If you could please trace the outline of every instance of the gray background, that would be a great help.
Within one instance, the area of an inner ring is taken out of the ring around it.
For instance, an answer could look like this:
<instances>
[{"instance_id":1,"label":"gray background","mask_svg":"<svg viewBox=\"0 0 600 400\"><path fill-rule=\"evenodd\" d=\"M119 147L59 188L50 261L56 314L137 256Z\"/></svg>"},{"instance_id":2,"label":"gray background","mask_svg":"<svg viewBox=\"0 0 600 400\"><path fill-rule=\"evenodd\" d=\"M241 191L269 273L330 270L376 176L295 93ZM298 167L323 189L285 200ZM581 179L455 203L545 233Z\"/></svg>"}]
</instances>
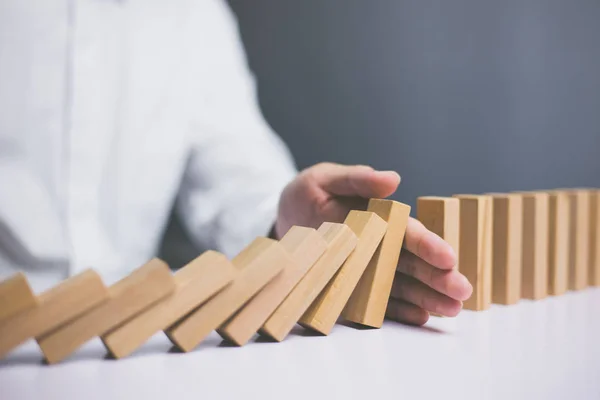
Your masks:
<instances>
[{"instance_id":1,"label":"gray background","mask_svg":"<svg viewBox=\"0 0 600 400\"><path fill-rule=\"evenodd\" d=\"M289 145L300 168L325 160L346 163L361 163L398 171L404 180L394 198L413 205L417 196L584 186L600 187L600 0L575 1L523 0L501 1L461 0L369 1L325 0L311 1L229 0L238 18L250 65L258 78L261 106L268 121Z\"/></svg>"}]
</instances>

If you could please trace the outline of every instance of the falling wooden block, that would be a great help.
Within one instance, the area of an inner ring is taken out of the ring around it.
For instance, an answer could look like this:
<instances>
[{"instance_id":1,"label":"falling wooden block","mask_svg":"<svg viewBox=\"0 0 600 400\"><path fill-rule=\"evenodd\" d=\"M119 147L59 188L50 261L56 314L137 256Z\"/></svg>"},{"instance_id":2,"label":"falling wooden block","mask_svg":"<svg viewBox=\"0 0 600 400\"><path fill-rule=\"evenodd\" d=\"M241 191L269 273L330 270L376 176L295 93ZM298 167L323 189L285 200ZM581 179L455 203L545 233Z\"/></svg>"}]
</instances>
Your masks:
<instances>
[{"instance_id":1,"label":"falling wooden block","mask_svg":"<svg viewBox=\"0 0 600 400\"><path fill-rule=\"evenodd\" d=\"M233 264L237 271L237 276L232 283L199 308L170 327L165 332L172 342L180 349L187 352L194 348L212 331L216 329L233 315L268 283L282 271L283 267L290 265L290 256L279 242L266 238L260 237L256 239L232 260Z\"/></svg>"},{"instance_id":2,"label":"falling wooden block","mask_svg":"<svg viewBox=\"0 0 600 400\"><path fill-rule=\"evenodd\" d=\"M61 327L37 339L40 347L48 363L52 364L61 361L72 353L89 340L96 336L101 336L173 292L175 285L173 277L167 264L158 259L153 259L113 285L108 288L109 296L108 300Z\"/></svg>"},{"instance_id":3,"label":"falling wooden block","mask_svg":"<svg viewBox=\"0 0 600 400\"><path fill-rule=\"evenodd\" d=\"M321 235L327 244L327 248L325 252L308 271L289 294L261 327L260 333L268 336L278 341L284 340L296 323L317 297L355 248L357 241L357 237L347 225L336 223L325 222L319 228L317 232Z\"/></svg>"},{"instance_id":4,"label":"falling wooden block","mask_svg":"<svg viewBox=\"0 0 600 400\"><path fill-rule=\"evenodd\" d=\"M569 190L568 193L570 200L569 250L569 289L574 290L582 290L588 286L589 257L590 221L590 192L586 190Z\"/></svg>"},{"instance_id":5,"label":"falling wooden block","mask_svg":"<svg viewBox=\"0 0 600 400\"><path fill-rule=\"evenodd\" d=\"M548 293L548 267L549 262L548 258L549 246L549 197L548 193L540 192L523 192L521 195L523 199L523 209L522 216L523 220L522 243L522 274L521 295L523 298L536 300L546 297Z\"/></svg>"},{"instance_id":6,"label":"falling wooden block","mask_svg":"<svg viewBox=\"0 0 600 400\"><path fill-rule=\"evenodd\" d=\"M37 300L24 274L19 272L6 280L0 283L0 325L14 315L34 307L38 304Z\"/></svg>"},{"instance_id":7,"label":"falling wooden block","mask_svg":"<svg viewBox=\"0 0 600 400\"><path fill-rule=\"evenodd\" d=\"M383 237L386 231L387 223L375 213L371 212L354 210L349 213L344 222L359 237L356 247L325 288L311 305L301 318L299 322L303 327L311 329L325 335L329 334L341 313Z\"/></svg>"},{"instance_id":8,"label":"falling wooden block","mask_svg":"<svg viewBox=\"0 0 600 400\"><path fill-rule=\"evenodd\" d=\"M29 339L35 337L39 337L73 319L105 301L108 295L107 290L98 274L92 270L87 270L64 281L43 293L38 298L38 306L27 309L8 318L0 327L0 358L4 357L9 351Z\"/></svg>"},{"instance_id":9,"label":"falling wooden block","mask_svg":"<svg viewBox=\"0 0 600 400\"><path fill-rule=\"evenodd\" d=\"M230 319L218 328L218 334L239 346L241 346L248 342L251 338L261 327L301 279L310 269L326 250L327 244L320 234L313 228L293 226L280 241L281 246L287 251L291 258L282 260L289 265L283 265L283 271L272 280L240 310Z\"/></svg>"},{"instance_id":10,"label":"falling wooden block","mask_svg":"<svg viewBox=\"0 0 600 400\"><path fill-rule=\"evenodd\" d=\"M342 317L349 321L378 329L382 326L397 266L410 212L410 206L390 200L370 199L367 210L373 212L387 222L387 230L376 251L359 281L342 313Z\"/></svg>"},{"instance_id":11,"label":"falling wooden block","mask_svg":"<svg viewBox=\"0 0 600 400\"><path fill-rule=\"evenodd\" d=\"M548 233L549 237L548 258L548 293L551 295L560 295L565 293L568 288L569 240L570 218L570 199L566 192L551 191L549 194L549 226Z\"/></svg>"},{"instance_id":12,"label":"falling wooden block","mask_svg":"<svg viewBox=\"0 0 600 400\"><path fill-rule=\"evenodd\" d=\"M473 295L462 304L464 309L481 311L489 308L491 304L492 290L492 220L492 201L490 196L478 195L454 195L460 202L460 212L459 269L467 278L473 287Z\"/></svg>"},{"instance_id":13,"label":"falling wooden block","mask_svg":"<svg viewBox=\"0 0 600 400\"><path fill-rule=\"evenodd\" d=\"M111 354L116 358L126 357L147 341L152 335L167 328L202 304L219 291L232 282L236 274L235 268L225 256L215 251L207 251L173 274L176 287L174 292L162 301L102 336L102 341Z\"/></svg>"},{"instance_id":14,"label":"falling wooden block","mask_svg":"<svg viewBox=\"0 0 600 400\"><path fill-rule=\"evenodd\" d=\"M523 210L521 194L495 194L490 194L492 203L492 303L508 305L517 303L520 299L521 295L522 255Z\"/></svg>"},{"instance_id":15,"label":"falling wooden block","mask_svg":"<svg viewBox=\"0 0 600 400\"><path fill-rule=\"evenodd\" d=\"M590 203L590 254L589 281L591 286L600 286L600 191L595 190L591 192Z\"/></svg>"}]
</instances>

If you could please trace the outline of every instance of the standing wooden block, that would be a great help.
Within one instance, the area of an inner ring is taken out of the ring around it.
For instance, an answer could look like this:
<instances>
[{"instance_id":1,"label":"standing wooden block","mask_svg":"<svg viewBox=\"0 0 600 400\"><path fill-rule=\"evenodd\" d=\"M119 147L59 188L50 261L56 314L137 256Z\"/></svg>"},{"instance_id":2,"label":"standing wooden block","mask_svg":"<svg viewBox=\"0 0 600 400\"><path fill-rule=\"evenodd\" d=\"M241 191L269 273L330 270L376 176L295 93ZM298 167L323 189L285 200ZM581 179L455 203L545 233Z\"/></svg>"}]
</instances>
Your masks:
<instances>
[{"instance_id":1,"label":"standing wooden block","mask_svg":"<svg viewBox=\"0 0 600 400\"><path fill-rule=\"evenodd\" d=\"M231 262L223 255L214 251L206 251L174 274L176 287L174 292L162 301L102 336L103 342L111 354L116 358L126 357L147 341L152 335L167 328L209 299L213 295L232 282L237 272Z\"/></svg>"},{"instance_id":2,"label":"standing wooden block","mask_svg":"<svg viewBox=\"0 0 600 400\"><path fill-rule=\"evenodd\" d=\"M99 275L94 270L87 270L62 282L58 285L41 294L38 298L39 305L25 310L10 317L0 326L0 358L3 358L12 349L31 338L40 336L62 325L101 303L107 299L108 293Z\"/></svg>"},{"instance_id":3,"label":"standing wooden block","mask_svg":"<svg viewBox=\"0 0 600 400\"><path fill-rule=\"evenodd\" d=\"M459 236L460 214L459 198L447 197L423 196L418 198L417 203L417 218L427 229L436 234L446 241L453 249L458 259L459 256Z\"/></svg>"},{"instance_id":4,"label":"standing wooden block","mask_svg":"<svg viewBox=\"0 0 600 400\"><path fill-rule=\"evenodd\" d=\"M521 194L490 194L492 202L492 303L508 305L517 303L520 299L521 295L522 255L523 211Z\"/></svg>"},{"instance_id":5,"label":"standing wooden block","mask_svg":"<svg viewBox=\"0 0 600 400\"><path fill-rule=\"evenodd\" d=\"M329 283L300 319L299 323L304 327L321 333L325 335L329 334L341 313L383 237L386 231L387 223L375 213L371 212L354 210L349 213L344 222L358 236L358 242L354 251L346 260Z\"/></svg>"},{"instance_id":6,"label":"standing wooden block","mask_svg":"<svg viewBox=\"0 0 600 400\"><path fill-rule=\"evenodd\" d=\"M460 210L459 269L467 278L473 287L473 295L462 304L465 309L481 311L489 308L491 304L492 290L492 254L491 250L492 244L492 201L490 196L476 195L456 195L460 202Z\"/></svg>"},{"instance_id":7,"label":"standing wooden block","mask_svg":"<svg viewBox=\"0 0 600 400\"><path fill-rule=\"evenodd\" d=\"M600 286L600 191L596 190L592 190L590 197L590 256L589 281L591 286Z\"/></svg>"},{"instance_id":8,"label":"standing wooden block","mask_svg":"<svg viewBox=\"0 0 600 400\"><path fill-rule=\"evenodd\" d=\"M243 345L248 342L303 277L326 250L327 244L320 234L315 229L297 226L293 226L280 241L281 246L288 252L291 258L284 260L288 265L284 265L283 271L272 280L238 312L218 329L220 335L239 346Z\"/></svg>"},{"instance_id":9,"label":"standing wooden block","mask_svg":"<svg viewBox=\"0 0 600 400\"><path fill-rule=\"evenodd\" d=\"M573 190L568 192L570 200L569 254L569 289L574 290L582 290L588 286L589 257L590 221L590 192L586 190Z\"/></svg>"},{"instance_id":10,"label":"standing wooden block","mask_svg":"<svg viewBox=\"0 0 600 400\"><path fill-rule=\"evenodd\" d=\"M34 307L38 304L37 300L24 274L19 272L6 280L0 283L0 325L14 315Z\"/></svg>"},{"instance_id":11,"label":"standing wooden block","mask_svg":"<svg viewBox=\"0 0 600 400\"><path fill-rule=\"evenodd\" d=\"M196 347L209 333L217 328L232 316L270 281L282 271L283 267L290 265L290 256L278 242L268 238L258 237L231 261L237 270L237 276L233 283L220 292L198 309L176 323L165 331L170 340L183 351L189 351Z\"/></svg>"},{"instance_id":12,"label":"standing wooden block","mask_svg":"<svg viewBox=\"0 0 600 400\"><path fill-rule=\"evenodd\" d=\"M349 321L379 329L382 326L396 270L410 212L410 206L390 200L370 199L367 211L373 212L387 222L387 230L376 251L359 281L342 313L342 317Z\"/></svg>"},{"instance_id":13,"label":"standing wooden block","mask_svg":"<svg viewBox=\"0 0 600 400\"><path fill-rule=\"evenodd\" d=\"M521 294L523 298L536 300L546 297L548 293L548 277L549 261L548 257L549 247L549 197L548 193L540 192L525 192L521 194L523 199L523 211L522 215L523 221L522 260L522 279Z\"/></svg>"},{"instance_id":14,"label":"standing wooden block","mask_svg":"<svg viewBox=\"0 0 600 400\"><path fill-rule=\"evenodd\" d=\"M110 287L108 300L72 321L57 329L43 336L38 338L38 343L49 364L57 363L68 356L93 337L102 335L173 292L175 286L173 277L167 264L158 259L154 259Z\"/></svg>"},{"instance_id":15,"label":"standing wooden block","mask_svg":"<svg viewBox=\"0 0 600 400\"><path fill-rule=\"evenodd\" d=\"M267 335L278 341L282 341L289 333L300 318L317 297L355 248L357 241L357 237L347 225L336 223L324 222L317 231L321 235L327 244L327 248L325 252L308 271L291 292L277 308L262 326L260 333Z\"/></svg>"},{"instance_id":16,"label":"standing wooden block","mask_svg":"<svg viewBox=\"0 0 600 400\"><path fill-rule=\"evenodd\" d=\"M565 293L568 287L569 241L570 217L570 202L569 197L566 192L551 191L549 194L549 228L548 232L549 236L548 261L549 266L548 279L548 293L551 295L560 295Z\"/></svg>"}]
</instances>

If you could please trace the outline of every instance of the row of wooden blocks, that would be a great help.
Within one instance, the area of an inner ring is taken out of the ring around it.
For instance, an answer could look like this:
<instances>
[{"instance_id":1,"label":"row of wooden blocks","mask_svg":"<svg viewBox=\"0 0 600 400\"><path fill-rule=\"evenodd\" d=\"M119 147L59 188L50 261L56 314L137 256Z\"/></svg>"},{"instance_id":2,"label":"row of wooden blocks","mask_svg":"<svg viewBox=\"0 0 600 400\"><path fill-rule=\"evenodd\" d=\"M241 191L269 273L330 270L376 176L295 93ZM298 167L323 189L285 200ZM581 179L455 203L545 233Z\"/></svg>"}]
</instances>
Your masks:
<instances>
[{"instance_id":1,"label":"row of wooden blocks","mask_svg":"<svg viewBox=\"0 0 600 400\"><path fill-rule=\"evenodd\" d=\"M371 199L366 211L351 211L343 223L324 222L318 230L294 225L280 241L259 237L231 260L216 251L207 251L173 274L163 260L153 259L107 289L97 273L91 269L70 278L36 297L24 276L20 273L0 284L0 359L28 339L35 338L49 364L63 360L92 338L99 336L109 352L117 359L129 355L156 333L162 330L181 351L191 351L215 329L224 338L238 345L246 344L257 332L281 342L297 323L327 336L340 316L349 321L373 327L382 326L410 212L410 206L389 200Z\"/></svg>"},{"instance_id":2,"label":"row of wooden blocks","mask_svg":"<svg viewBox=\"0 0 600 400\"><path fill-rule=\"evenodd\" d=\"M419 197L417 204L417 218L428 228L443 238L454 248L459 257L458 267L473 286L473 294L464 304L464 309L477 310L487 310L492 303L509 305L517 303L521 299L540 299L550 295L560 295L570 290L580 290L590 286L600 286L600 191L592 189L565 189L546 191L505 193L492 193L484 195L456 195L452 197Z\"/></svg>"}]
</instances>

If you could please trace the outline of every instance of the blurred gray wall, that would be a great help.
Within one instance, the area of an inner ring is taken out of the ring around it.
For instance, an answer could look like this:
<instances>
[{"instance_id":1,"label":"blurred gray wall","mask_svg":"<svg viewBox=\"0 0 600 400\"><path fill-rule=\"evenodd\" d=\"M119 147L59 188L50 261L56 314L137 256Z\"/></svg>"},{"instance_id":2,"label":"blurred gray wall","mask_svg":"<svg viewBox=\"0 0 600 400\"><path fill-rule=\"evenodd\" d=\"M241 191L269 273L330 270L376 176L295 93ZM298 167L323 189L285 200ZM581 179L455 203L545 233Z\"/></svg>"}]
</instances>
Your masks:
<instances>
[{"instance_id":1,"label":"blurred gray wall","mask_svg":"<svg viewBox=\"0 0 600 400\"><path fill-rule=\"evenodd\" d=\"M261 106L268 121L289 145L300 168L325 160L347 163L361 163L398 171L404 180L394 198L412 204L419 195L586 186L600 187L600 0L515 0L505 1L461 0L367 1L329 0L299 1L267 0L229 0L238 18L251 67L258 78Z\"/></svg>"}]
</instances>

